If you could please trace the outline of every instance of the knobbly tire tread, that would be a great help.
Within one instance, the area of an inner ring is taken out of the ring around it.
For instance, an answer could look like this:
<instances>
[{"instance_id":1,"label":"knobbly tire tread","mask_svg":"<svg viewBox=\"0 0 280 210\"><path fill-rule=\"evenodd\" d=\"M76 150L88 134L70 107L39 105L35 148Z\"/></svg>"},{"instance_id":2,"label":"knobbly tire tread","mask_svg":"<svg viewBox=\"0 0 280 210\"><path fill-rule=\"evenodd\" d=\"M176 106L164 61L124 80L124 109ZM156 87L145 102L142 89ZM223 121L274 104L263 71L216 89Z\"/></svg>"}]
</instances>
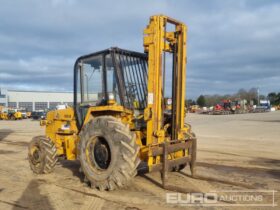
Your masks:
<instances>
[{"instance_id":1,"label":"knobbly tire tread","mask_svg":"<svg viewBox=\"0 0 280 210\"><path fill-rule=\"evenodd\" d=\"M101 116L95 118L86 124L80 133L79 152L79 158L81 165L82 170L85 175L85 180L89 182L91 188L96 188L102 191L105 190L114 190L118 188L123 188L128 186L133 177L137 174L137 167L140 162L139 156L138 158L139 147L136 143L136 138L135 134L130 131L129 127L125 125L118 119L114 117L110 116ZM100 134L104 137L109 144L112 156L111 164L109 166L97 179L96 173L88 167L89 163L86 159L86 144L91 138Z\"/></svg>"},{"instance_id":2,"label":"knobbly tire tread","mask_svg":"<svg viewBox=\"0 0 280 210\"><path fill-rule=\"evenodd\" d=\"M45 136L35 136L29 144L28 149L28 158L31 170L35 173L38 174L47 174L52 172L58 160L57 155L57 151L56 147L52 141L48 138ZM33 164L32 159L31 152L32 146L36 146L40 148L41 156L41 161L37 166Z\"/></svg>"}]
</instances>

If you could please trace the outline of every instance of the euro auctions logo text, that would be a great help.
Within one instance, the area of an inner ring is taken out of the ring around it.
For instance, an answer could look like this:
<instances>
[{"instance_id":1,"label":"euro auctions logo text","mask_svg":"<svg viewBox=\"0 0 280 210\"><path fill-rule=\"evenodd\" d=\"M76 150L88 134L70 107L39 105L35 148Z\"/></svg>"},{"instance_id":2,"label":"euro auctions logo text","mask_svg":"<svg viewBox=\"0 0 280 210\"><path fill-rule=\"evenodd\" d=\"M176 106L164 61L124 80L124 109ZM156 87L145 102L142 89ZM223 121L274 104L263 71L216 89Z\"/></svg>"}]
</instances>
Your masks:
<instances>
[{"instance_id":1,"label":"euro auctions logo text","mask_svg":"<svg viewBox=\"0 0 280 210\"><path fill-rule=\"evenodd\" d=\"M240 191L237 190L233 191L213 191L206 193L189 193L185 194L179 193L166 193L166 203L171 204L176 204L182 206L240 206L268 206L272 207L277 206L275 199L275 193L278 191L270 190L260 190Z\"/></svg>"},{"instance_id":2,"label":"euro auctions logo text","mask_svg":"<svg viewBox=\"0 0 280 210\"><path fill-rule=\"evenodd\" d=\"M167 193L166 195L166 199L167 203L172 204L179 204L183 205L192 204L213 204L218 202L218 197L217 193L190 193L186 194L178 193Z\"/></svg>"}]
</instances>

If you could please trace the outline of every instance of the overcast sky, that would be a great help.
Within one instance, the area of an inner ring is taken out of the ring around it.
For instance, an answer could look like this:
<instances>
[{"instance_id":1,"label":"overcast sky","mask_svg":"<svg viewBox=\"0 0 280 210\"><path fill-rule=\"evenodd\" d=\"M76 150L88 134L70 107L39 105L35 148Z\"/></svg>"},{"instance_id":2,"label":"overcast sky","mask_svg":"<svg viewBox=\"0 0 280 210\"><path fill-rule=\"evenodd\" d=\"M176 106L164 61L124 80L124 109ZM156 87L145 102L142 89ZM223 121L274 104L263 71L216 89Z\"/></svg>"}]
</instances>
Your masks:
<instances>
[{"instance_id":1,"label":"overcast sky","mask_svg":"<svg viewBox=\"0 0 280 210\"><path fill-rule=\"evenodd\" d=\"M195 98L201 94L220 94L233 93L242 88L259 87L262 94L274 91L280 92L280 7L279 1L259 0L213 0L209 1L197 0L188 1L184 0L104 0L100 1L88 0L51 0L47 1L39 0L1 0L0 12L0 87L10 89L68 91L73 91L73 64L78 56L114 46L143 52L142 41L143 31L151 15L162 13L185 22L188 27L188 35L187 94L189 98Z\"/></svg>"}]
</instances>

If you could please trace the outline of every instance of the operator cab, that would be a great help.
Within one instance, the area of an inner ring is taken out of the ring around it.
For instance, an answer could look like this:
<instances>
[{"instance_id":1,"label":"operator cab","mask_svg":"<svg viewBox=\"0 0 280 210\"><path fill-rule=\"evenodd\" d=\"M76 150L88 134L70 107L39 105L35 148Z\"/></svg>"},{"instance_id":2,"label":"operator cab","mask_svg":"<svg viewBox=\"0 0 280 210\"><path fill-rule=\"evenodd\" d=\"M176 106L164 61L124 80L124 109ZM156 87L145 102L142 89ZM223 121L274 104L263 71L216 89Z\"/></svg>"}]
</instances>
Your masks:
<instances>
[{"instance_id":1,"label":"operator cab","mask_svg":"<svg viewBox=\"0 0 280 210\"><path fill-rule=\"evenodd\" d=\"M82 125L88 108L91 107L103 106L118 105L122 106L127 109L132 110L136 113L142 113L146 106L147 86L147 54L130 51L117 48L111 48L106 50L83 56L77 59L74 69L74 106L79 127Z\"/></svg>"}]
</instances>

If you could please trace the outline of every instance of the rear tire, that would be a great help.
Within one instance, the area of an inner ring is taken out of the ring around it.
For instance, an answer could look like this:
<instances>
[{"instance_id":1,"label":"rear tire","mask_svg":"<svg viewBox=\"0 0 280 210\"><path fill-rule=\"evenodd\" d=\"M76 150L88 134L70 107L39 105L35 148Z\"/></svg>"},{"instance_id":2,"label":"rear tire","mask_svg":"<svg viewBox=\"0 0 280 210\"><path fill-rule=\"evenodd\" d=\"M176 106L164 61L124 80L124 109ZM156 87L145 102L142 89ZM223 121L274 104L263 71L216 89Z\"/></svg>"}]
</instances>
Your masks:
<instances>
[{"instance_id":1,"label":"rear tire","mask_svg":"<svg viewBox=\"0 0 280 210\"><path fill-rule=\"evenodd\" d=\"M131 180L137 173L137 167L140 162L138 155L139 147L136 143L136 136L122 122L111 116L103 116L95 118L86 124L80 133L79 152L79 159L81 163L81 167L86 179L90 182L92 188L96 188L100 190L113 190L117 188L121 188L127 186Z\"/></svg>"},{"instance_id":2,"label":"rear tire","mask_svg":"<svg viewBox=\"0 0 280 210\"><path fill-rule=\"evenodd\" d=\"M28 158L31 170L35 173L38 174L44 174L51 173L53 170L57 161L58 160L56 155L57 151L55 146L53 142L48 138L44 136L38 136L33 138L28 147Z\"/></svg>"}]
</instances>

